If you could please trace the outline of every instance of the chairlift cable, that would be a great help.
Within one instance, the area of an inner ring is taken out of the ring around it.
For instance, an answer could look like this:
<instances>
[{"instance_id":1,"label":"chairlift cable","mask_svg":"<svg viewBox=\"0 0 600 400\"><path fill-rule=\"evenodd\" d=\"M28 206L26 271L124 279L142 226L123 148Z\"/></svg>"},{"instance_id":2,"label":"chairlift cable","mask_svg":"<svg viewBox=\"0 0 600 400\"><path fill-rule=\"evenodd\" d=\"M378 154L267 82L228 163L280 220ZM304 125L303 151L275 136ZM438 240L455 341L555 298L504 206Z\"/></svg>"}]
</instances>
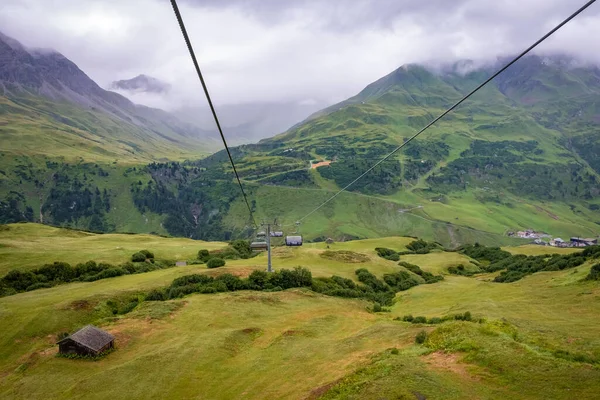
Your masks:
<instances>
[{"instance_id":1,"label":"chairlift cable","mask_svg":"<svg viewBox=\"0 0 600 400\"><path fill-rule=\"evenodd\" d=\"M519 60L526 55L553 34L597 1L591 0L584 5L568 17L539 39L533 44L492 75L482 83L437 117L430 122L424 127L376 163L355 179L297 221L301 222L313 214L338 196L352 186L379 165L384 162L433 125L460 105L466 100Z\"/></svg>"},{"instance_id":2,"label":"chairlift cable","mask_svg":"<svg viewBox=\"0 0 600 400\"><path fill-rule=\"evenodd\" d=\"M250 215L251 220L255 228L257 225L254 216L244 189L239 176L229 148L209 93L207 86L200 68L188 34L176 0L171 0L171 4L178 22L192 60L206 97L220 135L235 175L242 194Z\"/></svg>"}]
</instances>

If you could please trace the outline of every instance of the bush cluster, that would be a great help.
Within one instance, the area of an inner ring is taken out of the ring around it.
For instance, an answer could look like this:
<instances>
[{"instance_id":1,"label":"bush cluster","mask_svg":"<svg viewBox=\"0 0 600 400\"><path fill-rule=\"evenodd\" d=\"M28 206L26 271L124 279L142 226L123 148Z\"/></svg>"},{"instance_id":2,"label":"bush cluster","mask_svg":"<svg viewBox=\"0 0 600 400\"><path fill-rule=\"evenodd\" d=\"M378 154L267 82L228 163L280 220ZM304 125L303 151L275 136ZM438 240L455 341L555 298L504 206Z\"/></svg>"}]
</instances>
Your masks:
<instances>
[{"instance_id":1,"label":"bush cluster","mask_svg":"<svg viewBox=\"0 0 600 400\"><path fill-rule=\"evenodd\" d=\"M600 280L600 263L592 266L590 272L586 277L586 280Z\"/></svg>"},{"instance_id":2,"label":"bush cluster","mask_svg":"<svg viewBox=\"0 0 600 400\"><path fill-rule=\"evenodd\" d=\"M133 254L143 254L144 262L130 262L117 266L111 264L92 261L78 264L74 267L65 262L55 262L30 271L24 271L12 270L0 279L0 296L5 296L22 292L52 287L57 285L76 281L89 282L130 274L142 273L175 266L175 262L168 260L154 261L154 255L146 250ZM151 259L153 262L145 262Z\"/></svg>"},{"instance_id":3,"label":"bush cluster","mask_svg":"<svg viewBox=\"0 0 600 400\"><path fill-rule=\"evenodd\" d=\"M422 344L426 341L428 336L426 331L423 330L418 333L415 338L415 342L418 344Z\"/></svg>"},{"instance_id":4,"label":"bush cluster","mask_svg":"<svg viewBox=\"0 0 600 400\"><path fill-rule=\"evenodd\" d=\"M228 273L220 275L214 278L204 274L196 274L183 276L176 279L172 282L170 286L162 289L155 289L147 293L145 297L145 301L163 301L171 299L179 298L192 293L202 293L206 294L231 291L246 290L278 291L291 288L307 287L311 287L313 281L311 272L307 269L302 267L297 267L292 270L283 269L269 274L267 272L257 270L252 272L249 277L244 279Z\"/></svg>"},{"instance_id":5,"label":"bush cluster","mask_svg":"<svg viewBox=\"0 0 600 400\"><path fill-rule=\"evenodd\" d=\"M448 271L450 274L462 276L472 276L477 273L481 272L479 268L472 270L467 270L465 266L461 263L460 265L448 267Z\"/></svg>"},{"instance_id":6,"label":"bush cluster","mask_svg":"<svg viewBox=\"0 0 600 400\"><path fill-rule=\"evenodd\" d=\"M142 250L138 252L137 252L132 255L131 260L133 262L144 262L148 261L150 262L154 262L154 254L151 252L147 250Z\"/></svg>"},{"instance_id":7,"label":"bush cluster","mask_svg":"<svg viewBox=\"0 0 600 400\"><path fill-rule=\"evenodd\" d=\"M418 316L414 317L410 314L400 317L395 318L395 320L413 323L414 324L439 324L448 321L456 320L461 321L474 321L470 312L468 310L466 313L460 314L449 315L441 317L433 317L428 319L424 316Z\"/></svg>"},{"instance_id":8,"label":"bush cluster","mask_svg":"<svg viewBox=\"0 0 600 400\"><path fill-rule=\"evenodd\" d=\"M483 246L478 243L473 244L475 245L468 245L462 246L459 250L459 252L479 261L484 261L490 263L494 263L501 260L506 258L511 257L511 253L503 250L498 247L491 247Z\"/></svg>"},{"instance_id":9,"label":"bush cluster","mask_svg":"<svg viewBox=\"0 0 600 400\"><path fill-rule=\"evenodd\" d=\"M413 241L406 246L408 250L399 252L392 249L380 247L375 248L375 250L379 256L385 259L393 261L399 261L401 255L412 254L426 254L435 249L442 249L442 246L440 244L432 242L428 242L421 239L416 239L418 240Z\"/></svg>"},{"instance_id":10,"label":"bush cluster","mask_svg":"<svg viewBox=\"0 0 600 400\"><path fill-rule=\"evenodd\" d=\"M410 271L422 277L425 281L425 283L430 284L438 282L444 279L442 275L433 275L432 273L424 271L417 265L404 262L399 262L398 266L399 265L404 267Z\"/></svg>"},{"instance_id":11,"label":"bush cluster","mask_svg":"<svg viewBox=\"0 0 600 400\"><path fill-rule=\"evenodd\" d=\"M573 268L578 266L586 262L586 258L577 253L562 255L555 254L550 256L547 255L535 256L515 255L491 265L486 269L489 271L496 271L506 269L498 276L493 280L496 282L507 283L519 280L525 276L541 271L555 271Z\"/></svg>"},{"instance_id":12,"label":"bush cluster","mask_svg":"<svg viewBox=\"0 0 600 400\"><path fill-rule=\"evenodd\" d=\"M386 284L396 292L400 291L404 291L409 289L420 284L419 280L413 275L406 271L402 271L394 273L384 275L383 278Z\"/></svg>"},{"instance_id":13,"label":"bush cluster","mask_svg":"<svg viewBox=\"0 0 600 400\"><path fill-rule=\"evenodd\" d=\"M253 252L250 246L250 241L240 239L230 242L226 248L217 250L211 252L206 249L199 250L197 256L197 260L192 260L190 264L199 263L208 263L213 258L218 258L224 260L248 259L257 255L257 252Z\"/></svg>"},{"instance_id":14,"label":"bush cluster","mask_svg":"<svg viewBox=\"0 0 600 400\"><path fill-rule=\"evenodd\" d=\"M443 247L436 243L424 241L421 238L410 243L406 246L408 250L412 251L416 254L427 254L431 251L436 249L440 249Z\"/></svg>"},{"instance_id":15,"label":"bush cluster","mask_svg":"<svg viewBox=\"0 0 600 400\"><path fill-rule=\"evenodd\" d=\"M379 247L374 249L377 252L378 256L388 260L395 261L399 261L400 258L398 253L394 250L387 248L381 248Z\"/></svg>"},{"instance_id":16,"label":"bush cluster","mask_svg":"<svg viewBox=\"0 0 600 400\"><path fill-rule=\"evenodd\" d=\"M380 305L378 307L392 305L395 294L386 284L378 279L365 269L358 269L355 272L363 284L357 284L353 281L349 279L337 276L333 276L329 278L322 277L313 279L311 289L316 292L327 295L332 296L350 298L364 298Z\"/></svg>"},{"instance_id":17,"label":"bush cluster","mask_svg":"<svg viewBox=\"0 0 600 400\"><path fill-rule=\"evenodd\" d=\"M215 257L211 258L210 258L207 263L207 267L213 269L211 268L216 268L224 266L226 262L225 261L223 258Z\"/></svg>"},{"instance_id":18,"label":"bush cluster","mask_svg":"<svg viewBox=\"0 0 600 400\"><path fill-rule=\"evenodd\" d=\"M593 259L600 257L600 246L591 246L578 253L566 254L549 254L534 256L528 256L520 254L513 255L496 247L487 247L476 244L461 247L460 252L476 260L490 263L481 270L488 272L503 271L494 280L495 282L506 283L517 281L528 275L542 271L555 271L573 268L583 264L587 261ZM455 272L461 272L457 266Z\"/></svg>"},{"instance_id":19,"label":"bush cluster","mask_svg":"<svg viewBox=\"0 0 600 400\"><path fill-rule=\"evenodd\" d=\"M374 310L379 309L383 306L392 305L395 294L394 289L365 269L359 269L355 271L361 285L349 279L337 276L313 278L310 270L302 267L297 267L292 270L283 269L272 273L257 270L252 272L248 278L243 279L230 274L224 274L214 278L204 274L187 275L174 280L170 286L162 289L155 289L147 293L145 297L145 301L162 301L181 297L193 293L213 293L230 291L245 290L278 291L291 288L307 287L315 292L331 296L350 298L362 298L374 302Z\"/></svg>"}]
</instances>

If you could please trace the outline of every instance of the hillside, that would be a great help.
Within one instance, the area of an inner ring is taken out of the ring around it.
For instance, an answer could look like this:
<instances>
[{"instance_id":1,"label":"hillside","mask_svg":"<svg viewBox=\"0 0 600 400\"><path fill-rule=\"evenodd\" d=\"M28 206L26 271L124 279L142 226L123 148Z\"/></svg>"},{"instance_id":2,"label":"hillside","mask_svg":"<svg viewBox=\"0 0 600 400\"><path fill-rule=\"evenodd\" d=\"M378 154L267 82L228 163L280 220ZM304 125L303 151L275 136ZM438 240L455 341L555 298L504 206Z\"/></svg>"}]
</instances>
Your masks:
<instances>
[{"instance_id":1,"label":"hillside","mask_svg":"<svg viewBox=\"0 0 600 400\"><path fill-rule=\"evenodd\" d=\"M163 158L180 159L199 155L216 148L210 133L184 122L161 110L136 105L121 95L102 89L72 62L61 54L51 50L27 49L17 41L0 33L0 123L2 139L2 152L14 155L47 155L55 157L63 157L71 162L81 157L89 161L113 161L146 162Z\"/></svg>"},{"instance_id":2,"label":"hillside","mask_svg":"<svg viewBox=\"0 0 600 400\"><path fill-rule=\"evenodd\" d=\"M8 399L66 398L80 396L88 398L192 398L265 398L314 399L417 398L556 399L593 398L598 391L600 347L597 323L600 291L597 282L581 280L589 273L593 260L573 269L536 273L514 283L492 283L493 274L479 274L472 277L449 275L449 266L474 261L463 254L438 251L401 257L429 272L443 275L443 281L420 285L397 293L387 312L373 312L371 301L318 294L309 288L268 291L245 290L208 294L192 294L166 301L143 301L148 292L189 274L218 277L228 273L244 277L265 267L265 255L245 260L227 260L227 266L210 271L205 265L189 265L87 282L75 282L0 298L0 397ZM355 269L366 268L379 278L405 270L402 266L377 256L375 246L406 250L413 238L392 237L332 244L328 250L323 242L293 249L276 248L273 261L277 270L302 266L312 270L313 281L335 275L357 282ZM95 259L113 251L120 238L115 235L97 235L30 224L15 224L0 231L3 255L29 254L39 263ZM56 337L65 332L72 332L91 322L116 336L116 350L97 361L57 357ZM155 252L157 258L189 256L193 249L222 247L222 243L196 243L180 239L130 235L123 248L136 251L134 243ZM126 262L130 257L123 253L111 255L111 262ZM416 323L403 320L408 315L427 317L425 323ZM532 247L507 248L516 254L531 254ZM428 334L423 344L414 343L416 336L424 330ZM468 313L468 320L456 320L454 316ZM60 246L79 249L60 253ZM60 243L49 252L43 247ZM453 320L434 320L450 315ZM549 249L563 253L573 250ZM38 246L27 243L30 237Z\"/></svg>"},{"instance_id":3,"label":"hillside","mask_svg":"<svg viewBox=\"0 0 600 400\"><path fill-rule=\"evenodd\" d=\"M355 185L351 190L402 204L420 216L498 233L519 228L531 228L559 235L598 235L600 218L598 200L600 193L598 159L600 108L600 70L594 66L580 65L565 56L542 57L529 56L518 63L461 107ZM435 71L419 65L408 65L369 85L355 97L326 109L287 132L254 145L242 146L236 152L241 170L247 180L263 184L335 189L345 186L376 161L400 144L491 73L495 66L476 68L465 74L459 73L468 63L464 62ZM333 164L313 170L306 170L310 160L333 160Z\"/></svg>"},{"instance_id":4,"label":"hillside","mask_svg":"<svg viewBox=\"0 0 600 400\"><path fill-rule=\"evenodd\" d=\"M515 244L506 232L532 228L559 237L600 235L599 135L600 107L600 72L598 67L580 64L566 56L530 56L522 60L460 108L409 145L336 200L305 220L301 230L309 241L332 237L339 240L396 235L420 236L453 247L464 243ZM96 111L85 110L62 97L53 100L41 97L49 83L35 87L34 80L6 68L2 79L11 90L3 98L3 146L0 157L0 222L32 221L104 232L148 232L208 240L228 240L234 237L247 237L251 232L247 214L224 151L203 159L192 134L184 130L150 130L134 122L143 111L160 116L164 129L174 117L134 105L118 95L103 91L80 71L78 82L69 82L98 107ZM466 61L434 70L421 65L406 65L370 85L354 97L320 112L281 135L257 143L231 149L258 220L281 220L292 233L291 225L398 145L492 72L494 65L479 67ZM13 44L9 50L37 65L33 55ZM115 110L116 104L132 116L128 123ZM311 161L333 161L330 165L311 169ZM76 67L57 55L60 65ZM65 95L53 86L51 96ZM43 82L63 81L52 75Z\"/></svg>"}]
</instances>

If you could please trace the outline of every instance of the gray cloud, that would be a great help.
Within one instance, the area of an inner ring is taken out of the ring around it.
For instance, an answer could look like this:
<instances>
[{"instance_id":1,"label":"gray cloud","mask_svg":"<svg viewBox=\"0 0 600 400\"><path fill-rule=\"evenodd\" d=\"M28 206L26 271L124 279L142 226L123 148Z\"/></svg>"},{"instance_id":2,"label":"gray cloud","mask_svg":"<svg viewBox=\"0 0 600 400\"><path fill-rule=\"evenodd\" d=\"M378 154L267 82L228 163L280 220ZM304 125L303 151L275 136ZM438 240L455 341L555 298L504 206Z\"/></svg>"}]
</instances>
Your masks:
<instances>
[{"instance_id":1,"label":"gray cloud","mask_svg":"<svg viewBox=\"0 0 600 400\"><path fill-rule=\"evenodd\" d=\"M560 20L583 4L582 0L300 0L180 0L180 6L212 94L218 105L252 102L307 102L330 103L351 96L369 83L405 63L452 61L463 59L488 60L522 50ZM102 86L107 87L114 80L130 78L142 73L156 77L173 85L170 97L143 96L133 100L169 109L204 102L195 74L168 1L164 0L53 0L3 0L0 6L0 29L28 46L54 48L75 62ZM600 5L595 5L542 46L541 52L566 52L600 63L600 53L596 52L600 39Z\"/></svg>"}]
</instances>

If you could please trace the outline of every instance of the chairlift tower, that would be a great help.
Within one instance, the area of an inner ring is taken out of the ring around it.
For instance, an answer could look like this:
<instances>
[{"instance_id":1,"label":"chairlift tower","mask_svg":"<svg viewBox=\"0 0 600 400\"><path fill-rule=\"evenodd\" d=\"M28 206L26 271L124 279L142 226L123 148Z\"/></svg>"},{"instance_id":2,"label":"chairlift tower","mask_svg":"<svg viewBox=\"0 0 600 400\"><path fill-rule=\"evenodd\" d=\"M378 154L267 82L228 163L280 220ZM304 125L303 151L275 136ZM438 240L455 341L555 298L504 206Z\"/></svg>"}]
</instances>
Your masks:
<instances>
[{"instance_id":1,"label":"chairlift tower","mask_svg":"<svg viewBox=\"0 0 600 400\"><path fill-rule=\"evenodd\" d=\"M272 231L272 227L280 226L277 223L277 219L275 219L273 223L268 223L264 222L260 225L265 228L267 248L267 255L268 259L267 272L269 273L273 272L272 264L271 251L271 237L274 232L277 236L277 232Z\"/></svg>"},{"instance_id":2,"label":"chairlift tower","mask_svg":"<svg viewBox=\"0 0 600 400\"><path fill-rule=\"evenodd\" d=\"M269 273L273 272L272 266L271 255L271 239L270 241L271 233L271 224L266 224L267 243L268 261L268 265L267 272Z\"/></svg>"},{"instance_id":3,"label":"chairlift tower","mask_svg":"<svg viewBox=\"0 0 600 400\"><path fill-rule=\"evenodd\" d=\"M251 248L254 250L267 251L267 257L268 261L267 270L268 273L274 272L272 265L271 242L271 237L277 237L284 238L286 246L302 246L302 237L299 233L299 227L300 223L296 221L296 236L284 236L284 233L281 229L280 222L279 224L276 218L273 222L264 222L260 223L260 227L264 229L256 234L256 241L251 242Z\"/></svg>"}]
</instances>

